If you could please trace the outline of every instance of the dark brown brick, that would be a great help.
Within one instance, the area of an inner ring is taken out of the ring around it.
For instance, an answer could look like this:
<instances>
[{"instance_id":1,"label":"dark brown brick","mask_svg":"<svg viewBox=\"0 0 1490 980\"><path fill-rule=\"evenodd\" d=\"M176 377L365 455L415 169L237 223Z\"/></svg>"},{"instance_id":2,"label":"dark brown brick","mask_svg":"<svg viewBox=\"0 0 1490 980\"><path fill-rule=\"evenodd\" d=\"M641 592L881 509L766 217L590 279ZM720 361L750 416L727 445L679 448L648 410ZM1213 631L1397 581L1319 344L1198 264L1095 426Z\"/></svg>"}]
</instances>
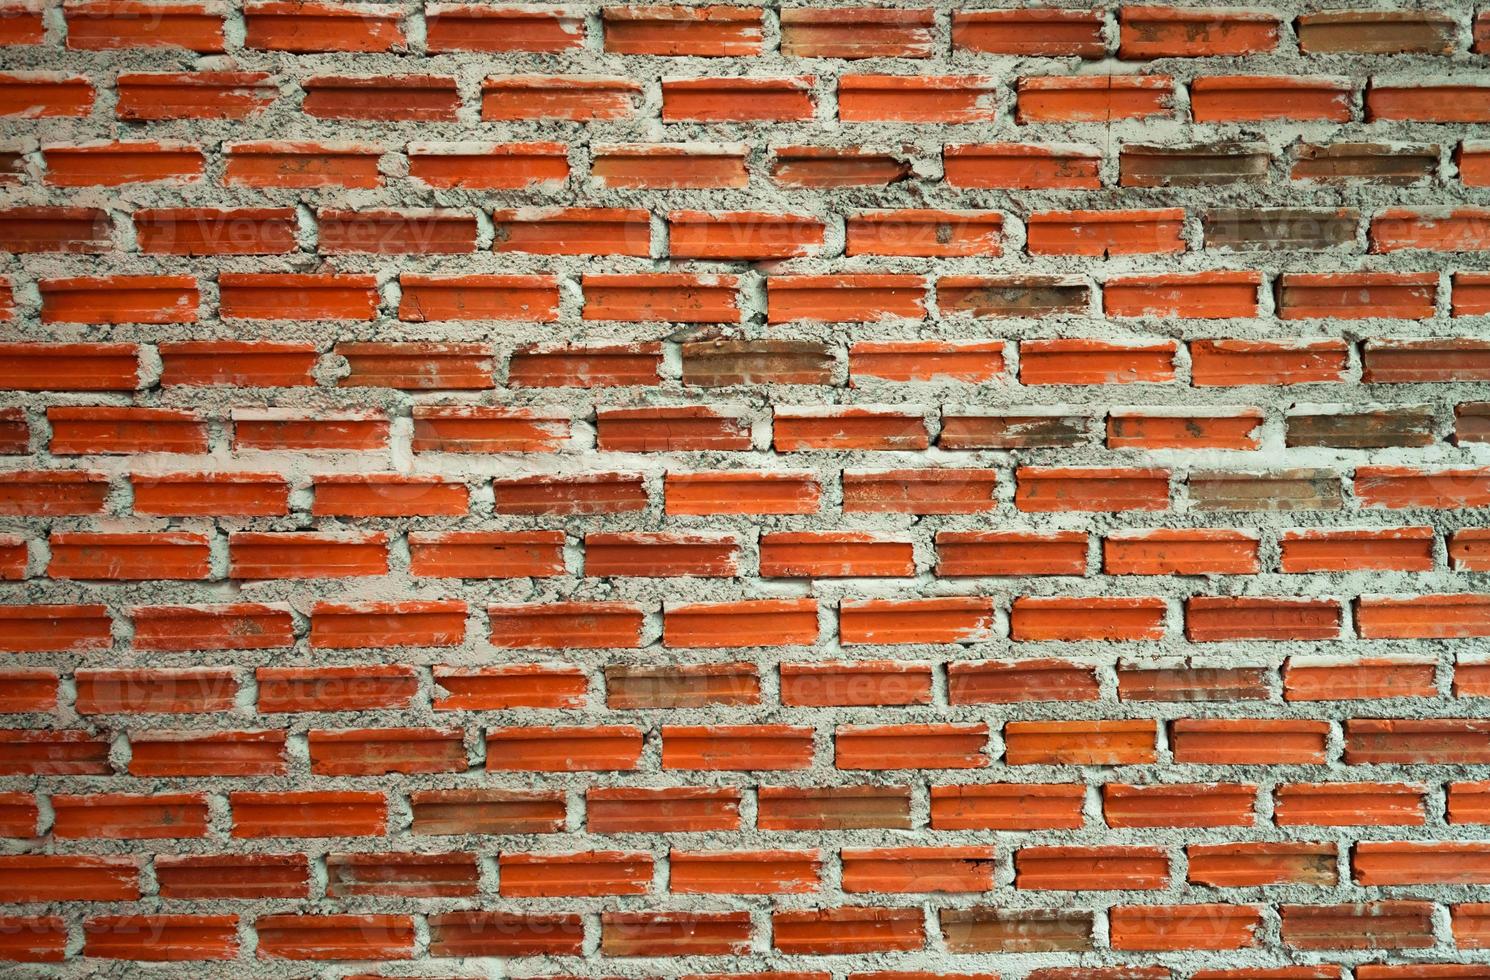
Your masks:
<instances>
[{"instance_id":1,"label":"dark brown brick","mask_svg":"<svg viewBox=\"0 0 1490 980\"><path fill-rule=\"evenodd\" d=\"M1188 702L1251 700L1266 700L1269 695L1269 678L1272 672L1265 668L1251 667L1223 668L1184 667L1164 668L1145 668L1120 665L1118 669L1119 695L1122 701Z\"/></svg>"},{"instance_id":2,"label":"dark brown brick","mask_svg":"<svg viewBox=\"0 0 1490 980\"><path fill-rule=\"evenodd\" d=\"M910 787L857 785L841 787L760 787L757 823L761 830L801 830L908 829L912 828Z\"/></svg>"},{"instance_id":3,"label":"dark brown brick","mask_svg":"<svg viewBox=\"0 0 1490 980\"><path fill-rule=\"evenodd\" d=\"M1360 212L1353 208L1324 209L1282 208L1239 209L1235 208L1217 208L1205 211L1203 222L1205 247L1240 251L1305 250L1321 250L1355 244Z\"/></svg>"},{"instance_id":4,"label":"dark brown brick","mask_svg":"<svg viewBox=\"0 0 1490 980\"><path fill-rule=\"evenodd\" d=\"M1090 305L1090 286L1086 282L1070 277L1046 276L1013 277L945 276L937 284L937 303L942 313L964 313L980 317L1039 317L1065 313L1076 314L1088 312Z\"/></svg>"},{"instance_id":5,"label":"dark brown brick","mask_svg":"<svg viewBox=\"0 0 1490 980\"><path fill-rule=\"evenodd\" d=\"M1429 382L1482 382L1490 379L1490 340L1473 337L1444 338L1404 339L1377 338L1368 339L1362 346L1363 379L1367 384Z\"/></svg>"},{"instance_id":6,"label":"dark brown brick","mask_svg":"<svg viewBox=\"0 0 1490 980\"><path fill-rule=\"evenodd\" d=\"M27 171L25 155L18 151L0 151L0 184L10 184L19 182L25 178Z\"/></svg>"},{"instance_id":7,"label":"dark brown brick","mask_svg":"<svg viewBox=\"0 0 1490 980\"><path fill-rule=\"evenodd\" d=\"M1092 948L1093 914L1089 912L1048 909L1009 910L986 907L942 909L940 915L941 928L948 949L957 953L988 952L1075 952Z\"/></svg>"},{"instance_id":8,"label":"dark brown brick","mask_svg":"<svg viewBox=\"0 0 1490 980\"><path fill-rule=\"evenodd\" d=\"M1079 415L989 415L945 415L938 445L944 449L1006 449L1065 448L1091 444L1093 437L1093 418Z\"/></svg>"},{"instance_id":9,"label":"dark brown brick","mask_svg":"<svg viewBox=\"0 0 1490 980\"><path fill-rule=\"evenodd\" d=\"M1120 185L1128 187L1178 187L1261 182L1266 179L1273 157L1264 143L1219 142L1186 146L1168 146L1153 144L1127 144L1119 152Z\"/></svg>"},{"instance_id":10,"label":"dark brown brick","mask_svg":"<svg viewBox=\"0 0 1490 980\"><path fill-rule=\"evenodd\" d=\"M1466 402L1457 405L1455 412L1454 442L1459 443L1483 443L1490 442L1490 402Z\"/></svg>"},{"instance_id":11,"label":"dark brown brick","mask_svg":"<svg viewBox=\"0 0 1490 980\"><path fill-rule=\"evenodd\" d=\"M772 383L821 385L832 383L834 360L826 345L808 341L770 340L716 340L682 344L683 380L685 384L704 387Z\"/></svg>"},{"instance_id":12,"label":"dark brown brick","mask_svg":"<svg viewBox=\"0 0 1490 980\"><path fill-rule=\"evenodd\" d=\"M1455 48L1456 24L1446 13L1431 11L1381 11L1359 10L1307 14L1297 18L1296 29L1301 51L1311 54L1346 53L1381 54L1413 53L1432 54L1451 54Z\"/></svg>"},{"instance_id":13,"label":"dark brown brick","mask_svg":"<svg viewBox=\"0 0 1490 980\"><path fill-rule=\"evenodd\" d=\"M1355 412L1346 411L1290 414L1286 422L1286 443L1292 447L1320 447L1361 449L1374 448L1427 446L1436 443L1435 414L1429 405L1394 405L1389 408Z\"/></svg>"},{"instance_id":14,"label":"dark brown brick","mask_svg":"<svg viewBox=\"0 0 1490 980\"><path fill-rule=\"evenodd\" d=\"M1359 180L1398 184L1430 179L1437 174L1440 148L1432 144L1395 144L1356 142L1344 142L1332 144L1301 144L1297 149L1291 173L1293 179L1325 182Z\"/></svg>"},{"instance_id":15,"label":"dark brown brick","mask_svg":"<svg viewBox=\"0 0 1490 980\"><path fill-rule=\"evenodd\" d=\"M1189 495L1193 506L1200 510L1271 511L1334 510L1342 508L1343 501L1340 475L1332 471L1311 469L1296 469L1263 473L1225 472L1194 473L1188 478Z\"/></svg>"}]
</instances>

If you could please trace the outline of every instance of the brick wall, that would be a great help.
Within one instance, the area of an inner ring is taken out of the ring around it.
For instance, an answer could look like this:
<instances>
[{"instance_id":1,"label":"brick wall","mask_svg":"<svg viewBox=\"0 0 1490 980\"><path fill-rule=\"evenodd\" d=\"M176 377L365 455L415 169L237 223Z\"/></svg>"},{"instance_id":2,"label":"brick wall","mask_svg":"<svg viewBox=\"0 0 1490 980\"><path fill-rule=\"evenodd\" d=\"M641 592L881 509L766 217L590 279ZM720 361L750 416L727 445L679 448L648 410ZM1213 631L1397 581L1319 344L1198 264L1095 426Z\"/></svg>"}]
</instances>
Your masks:
<instances>
[{"instance_id":1,"label":"brick wall","mask_svg":"<svg viewBox=\"0 0 1490 980\"><path fill-rule=\"evenodd\" d=\"M1467 5L1308 9L730 6L4 0L0 8L0 269L6 281L0 365L0 957L4 976L653 976L1121 978L1465 978L1490 976L1490 653L1490 332L1490 20Z\"/></svg>"}]
</instances>

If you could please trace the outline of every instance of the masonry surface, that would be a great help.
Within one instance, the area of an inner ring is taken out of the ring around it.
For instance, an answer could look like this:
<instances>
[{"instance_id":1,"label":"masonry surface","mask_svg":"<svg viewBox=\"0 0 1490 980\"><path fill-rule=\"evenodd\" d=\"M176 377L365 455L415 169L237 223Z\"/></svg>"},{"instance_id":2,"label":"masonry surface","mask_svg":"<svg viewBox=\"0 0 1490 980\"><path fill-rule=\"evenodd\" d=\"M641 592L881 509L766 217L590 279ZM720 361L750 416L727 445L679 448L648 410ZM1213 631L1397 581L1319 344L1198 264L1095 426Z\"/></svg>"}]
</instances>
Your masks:
<instances>
[{"instance_id":1,"label":"masonry surface","mask_svg":"<svg viewBox=\"0 0 1490 980\"><path fill-rule=\"evenodd\" d=\"M536 4L0 0L0 976L9 977L759 977L780 980L1377 980L1490 977L1490 175L1490 17L1469 4L1122 7Z\"/></svg>"}]
</instances>

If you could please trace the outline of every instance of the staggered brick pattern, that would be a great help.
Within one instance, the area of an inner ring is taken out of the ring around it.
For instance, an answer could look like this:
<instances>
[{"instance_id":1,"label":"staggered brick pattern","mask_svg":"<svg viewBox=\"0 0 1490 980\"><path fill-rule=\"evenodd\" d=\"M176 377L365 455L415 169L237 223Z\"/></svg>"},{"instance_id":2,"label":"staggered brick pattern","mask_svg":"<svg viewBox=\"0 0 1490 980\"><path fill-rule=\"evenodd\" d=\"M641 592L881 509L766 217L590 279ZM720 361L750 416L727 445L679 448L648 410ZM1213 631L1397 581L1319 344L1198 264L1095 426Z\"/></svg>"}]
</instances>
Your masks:
<instances>
[{"instance_id":1,"label":"staggered brick pattern","mask_svg":"<svg viewBox=\"0 0 1490 980\"><path fill-rule=\"evenodd\" d=\"M1490 17L1470 7L1305 8L690 6L4 0L0 8L0 262L6 283L0 354L0 957L4 976L757 976L781 978L1468 978L1490 976L1490 330Z\"/></svg>"}]
</instances>

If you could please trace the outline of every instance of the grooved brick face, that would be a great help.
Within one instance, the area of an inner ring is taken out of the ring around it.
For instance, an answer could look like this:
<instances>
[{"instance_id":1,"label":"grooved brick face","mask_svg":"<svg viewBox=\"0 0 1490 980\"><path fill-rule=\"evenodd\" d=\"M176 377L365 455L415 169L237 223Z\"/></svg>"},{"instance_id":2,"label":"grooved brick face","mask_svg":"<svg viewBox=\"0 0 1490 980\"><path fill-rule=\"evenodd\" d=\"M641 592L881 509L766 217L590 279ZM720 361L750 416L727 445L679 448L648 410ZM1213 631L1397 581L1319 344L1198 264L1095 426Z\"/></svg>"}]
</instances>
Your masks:
<instances>
[{"instance_id":1,"label":"grooved brick face","mask_svg":"<svg viewBox=\"0 0 1490 980\"><path fill-rule=\"evenodd\" d=\"M946 0L509 4L449 0L2 0L0 36L0 975L677 977L720 980L1389 980L1486 976L1490 939L1490 387L1490 13L1467 3L959 5Z\"/></svg>"}]
</instances>

